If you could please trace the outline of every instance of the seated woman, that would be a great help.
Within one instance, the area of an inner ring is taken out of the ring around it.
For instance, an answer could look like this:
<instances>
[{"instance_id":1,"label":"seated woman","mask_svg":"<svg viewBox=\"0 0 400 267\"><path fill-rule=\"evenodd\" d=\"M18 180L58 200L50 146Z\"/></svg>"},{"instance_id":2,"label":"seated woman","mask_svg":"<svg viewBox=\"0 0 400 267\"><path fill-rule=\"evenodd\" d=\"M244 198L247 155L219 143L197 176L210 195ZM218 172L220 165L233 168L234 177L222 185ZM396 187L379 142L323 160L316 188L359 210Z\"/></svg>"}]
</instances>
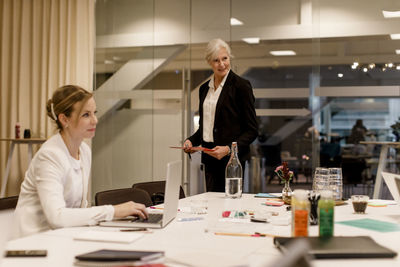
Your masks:
<instances>
[{"instance_id":1,"label":"seated woman","mask_svg":"<svg viewBox=\"0 0 400 267\"><path fill-rule=\"evenodd\" d=\"M93 207L88 207L87 199L89 178L91 166L91 151L88 145L82 139L94 137L97 123L96 112L96 104L92 94L79 86L67 85L56 90L47 103L47 114L56 124L58 132L44 143L34 157L26 173L21 188L18 202L15 212L14 237L20 237L51 229L76 226L94 225L103 220L110 220L131 215L136 215L144 218L148 215L144 205L132 201L113 206L109 205Z\"/></svg>"}]
</instances>

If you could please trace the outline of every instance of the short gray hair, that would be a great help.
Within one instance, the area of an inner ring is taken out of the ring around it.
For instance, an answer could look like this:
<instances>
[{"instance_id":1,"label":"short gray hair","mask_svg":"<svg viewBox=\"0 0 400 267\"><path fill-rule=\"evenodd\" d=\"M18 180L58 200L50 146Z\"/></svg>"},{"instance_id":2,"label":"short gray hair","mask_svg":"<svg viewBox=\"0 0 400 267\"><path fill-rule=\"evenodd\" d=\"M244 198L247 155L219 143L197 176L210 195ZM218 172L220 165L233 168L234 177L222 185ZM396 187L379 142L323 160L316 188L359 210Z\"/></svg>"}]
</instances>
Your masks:
<instances>
[{"instance_id":1,"label":"short gray hair","mask_svg":"<svg viewBox=\"0 0 400 267\"><path fill-rule=\"evenodd\" d=\"M221 39L217 38L218 39L214 39L209 42L205 51L205 58L208 63L212 61L214 59L221 48L225 48L227 52L230 59L234 58L233 57L232 53L231 55L231 50L229 46L226 42Z\"/></svg>"}]
</instances>

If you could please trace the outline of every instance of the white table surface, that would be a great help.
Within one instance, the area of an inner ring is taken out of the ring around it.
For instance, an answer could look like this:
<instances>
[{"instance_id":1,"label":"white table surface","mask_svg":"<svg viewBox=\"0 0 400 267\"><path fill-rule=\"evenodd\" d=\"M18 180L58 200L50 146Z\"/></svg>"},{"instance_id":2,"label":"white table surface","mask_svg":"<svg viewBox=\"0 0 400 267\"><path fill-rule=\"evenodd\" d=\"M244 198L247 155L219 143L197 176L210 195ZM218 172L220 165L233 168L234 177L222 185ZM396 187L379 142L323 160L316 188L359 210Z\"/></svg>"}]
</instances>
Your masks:
<instances>
[{"instance_id":1,"label":"white table surface","mask_svg":"<svg viewBox=\"0 0 400 267\"><path fill-rule=\"evenodd\" d=\"M290 214L285 207L273 207L262 205L265 199L261 198L254 198L254 195L246 194L239 200L226 199L222 193L206 193L179 200L180 211L177 218L192 217L204 217L204 220L196 221L173 221L163 229L152 230L137 241L128 244L81 241L73 240L73 236L81 232L89 230L110 231L117 231L119 228L91 227L85 227L67 228L50 231L11 241L7 244L7 249L48 249L48 256L44 258L5 258L2 263L2 267L21 266L60 267L73 265L75 255L99 249L152 250L160 250L165 251L167 266L231 266L235 265L250 266L266 266L282 255L273 245L273 237L267 237L219 236L214 234L215 228L221 228L221 222L216 219L225 210L243 209L257 211L278 211L280 216L284 218ZM335 207L335 221L368 218L397 223L394 216L400 217L400 207L396 205L390 205L386 207L367 207L367 213L363 215L353 214L351 204ZM356 235L369 235L378 243L400 253L400 232L382 233L339 224L335 224L335 235L351 236ZM322 267L355 266L371 267L400 266L399 256L392 259L362 259L340 260L314 260L313 265ZM282 226L277 226L270 223L248 223L239 226L250 233L255 229L261 232L284 236L290 236L290 225ZM190 213L190 199L203 198L208 199L208 214L195 216ZM310 226L310 235L315 237L318 233L318 226Z\"/></svg>"}]
</instances>

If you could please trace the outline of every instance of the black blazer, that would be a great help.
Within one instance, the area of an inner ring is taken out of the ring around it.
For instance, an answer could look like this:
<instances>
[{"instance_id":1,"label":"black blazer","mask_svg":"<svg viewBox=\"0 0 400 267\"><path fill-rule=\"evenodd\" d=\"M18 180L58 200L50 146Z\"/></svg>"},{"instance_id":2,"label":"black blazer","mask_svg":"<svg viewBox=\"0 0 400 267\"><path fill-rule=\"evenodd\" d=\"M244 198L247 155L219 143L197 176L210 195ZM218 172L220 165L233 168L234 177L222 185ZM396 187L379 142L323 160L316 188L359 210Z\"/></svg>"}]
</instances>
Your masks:
<instances>
[{"instance_id":1,"label":"black blazer","mask_svg":"<svg viewBox=\"0 0 400 267\"><path fill-rule=\"evenodd\" d=\"M229 73L221 92L217 103L214 121L213 136L215 145L223 146L228 145L235 141L238 143L239 157L242 161L248 159L250 150L249 146L258 135L258 126L254 104L255 100L250 82L237 75L231 70ZM192 136L188 138L194 146L202 145L203 139L203 103L207 95L209 88L208 81L200 87L199 94L199 113L200 117L199 124L199 128Z\"/></svg>"}]
</instances>

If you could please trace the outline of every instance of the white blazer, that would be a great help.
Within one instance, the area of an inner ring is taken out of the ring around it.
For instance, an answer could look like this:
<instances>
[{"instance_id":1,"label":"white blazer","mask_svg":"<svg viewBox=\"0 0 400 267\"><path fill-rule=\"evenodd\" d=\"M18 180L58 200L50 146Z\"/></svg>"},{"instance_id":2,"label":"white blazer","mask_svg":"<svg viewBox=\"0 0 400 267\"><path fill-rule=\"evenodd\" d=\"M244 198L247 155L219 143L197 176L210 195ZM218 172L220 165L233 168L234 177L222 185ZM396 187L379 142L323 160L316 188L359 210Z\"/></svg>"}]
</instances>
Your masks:
<instances>
[{"instance_id":1,"label":"white blazer","mask_svg":"<svg viewBox=\"0 0 400 267\"><path fill-rule=\"evenodd\" d=\"M15 221L13 234L15 238L24 236L51 229L66 227L89 225L93 225L102 220L112 220L114 213L114 208L110 205L100 206L88 208L87 197L88 185L91 166L91 151L88 145L83 141L79 149L80 155L80 160L74 159L70 154L60 134L56 134L46 141L35 155L26 173L21 188L18 203L15 212Z\"/></svg>"}]
</instances>

